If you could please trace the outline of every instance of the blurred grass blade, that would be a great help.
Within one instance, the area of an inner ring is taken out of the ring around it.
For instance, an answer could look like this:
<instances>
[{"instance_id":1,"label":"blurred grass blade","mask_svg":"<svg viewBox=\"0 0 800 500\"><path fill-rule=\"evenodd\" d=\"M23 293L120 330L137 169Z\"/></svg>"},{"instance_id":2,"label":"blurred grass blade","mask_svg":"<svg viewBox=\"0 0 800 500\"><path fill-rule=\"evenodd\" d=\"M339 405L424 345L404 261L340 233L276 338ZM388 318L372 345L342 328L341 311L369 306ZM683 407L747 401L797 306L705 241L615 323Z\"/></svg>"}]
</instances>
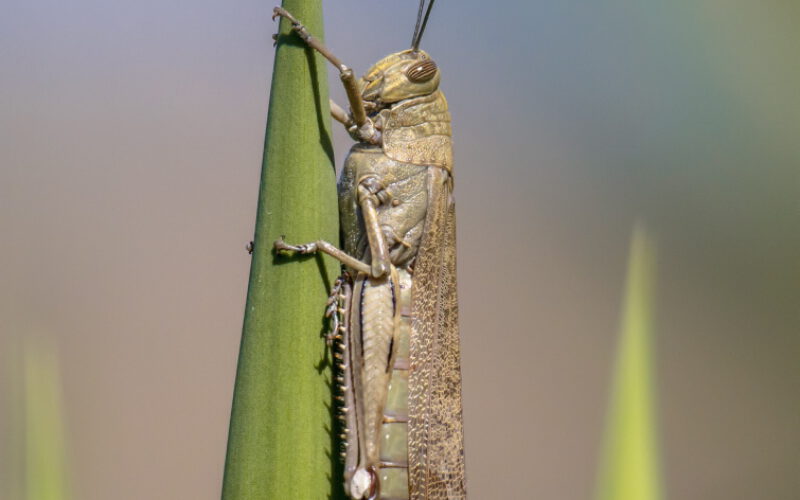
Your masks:
<instances>
[{"instance_id":1,"label":"blurred grass blade","mask_svg":"<svg viewBox=\"0 0 800 500\"><path fill-rule=\"evenodd\" d=\"M653 293L655 277L655 247L645 229L640 225L634 231L630 252L621 330L616 362L611 403L604 440L604 448L600 471L597 500L660 500L662 496L659 468L656 421L654 409L655 395L652 377L652 325Z\"/></svg>"},{"instance_id":2,"label":"blurred grass blade","mask_svg":"<svg viewBox=\"0 0 800 500\"><path fill-rule=\"evenodd\" d=\"M338 243L338 213L331 141L326 67L323 58L306 48L297 35L290 33L290 24L282 19L274 64L250 277L231 416L222 496L223 500L326 499L342 488L332 433L332 400L330 364L322 333L324 328L323 315L328 291L339 272L339 265L327 256L278 258L272 252L272 243L283 234L290 243L303 243L320 239ZM285 0L282 5L304 23L315 37L323 37L321 0ZM265 30L277 30L278 24L266 24Z\"/></svg>"},{"instance_id":3,"label":"blurred grass blade","mask_svg":"<svg viewBox=\"0 0 800 500\"><path fill-rule=\"evenodd\" d=\"M32 341L25 344L24 362L25 488L26 499L31 500L65 500L69 498L66 466L64 429L62 411L61 386L56 350L54 345L50 343Z\"/></svg>"},{"instance_id":4,"label":"blurred grass blade","mask_svg":"<svg viewBox=\"0 0 800 500\"><path fill-rule=\"evenodd\" d=\"M0 344L3 376L0 394L0 425L0 442L2 457L0 465L0 496L14 500L24 500L26 426L25 421L24 351L20 342L13 338Z\"/></svg>"}]
</instances>

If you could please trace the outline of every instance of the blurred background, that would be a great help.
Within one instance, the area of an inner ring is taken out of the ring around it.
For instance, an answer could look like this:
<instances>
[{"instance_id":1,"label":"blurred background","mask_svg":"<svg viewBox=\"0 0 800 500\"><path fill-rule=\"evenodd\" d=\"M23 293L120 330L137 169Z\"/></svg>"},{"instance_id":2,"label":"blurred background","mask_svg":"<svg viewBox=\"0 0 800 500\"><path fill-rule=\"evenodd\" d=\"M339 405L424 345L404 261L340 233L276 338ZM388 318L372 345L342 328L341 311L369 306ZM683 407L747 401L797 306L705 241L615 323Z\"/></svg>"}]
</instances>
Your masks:
<instances>
[{"instance_id":1,"label":"blurred background","mask_svg":"<svg viewBox=\"0 0 800 500\"><path fill-rule=\"evenodd\" d=\"M440 66L454 121L463 378L469 489L474 499L591 499L596 493L620 337L630 239L637 221L648 228L655 250L651 383L659 471L665 499L796 499L800 490L800 102L800 3L791 0L553 1L490 2L438 0L422 44ZM272 3L248 0L98 1L6 0L0 8L0 441L0 497L16 500L24 489L20 457L26 444L19 427L26 411L49 416L39 426L67 497L82 500L219 499L250 258L244 249L253 232L272 59ZM410 43L417 6L412 0L338 0L325 2L326 43L358 72ZM349 148L349 137L335 129L337 164ZM346 102L333 73L332 96Z\"/></svg>"}]
</instances>

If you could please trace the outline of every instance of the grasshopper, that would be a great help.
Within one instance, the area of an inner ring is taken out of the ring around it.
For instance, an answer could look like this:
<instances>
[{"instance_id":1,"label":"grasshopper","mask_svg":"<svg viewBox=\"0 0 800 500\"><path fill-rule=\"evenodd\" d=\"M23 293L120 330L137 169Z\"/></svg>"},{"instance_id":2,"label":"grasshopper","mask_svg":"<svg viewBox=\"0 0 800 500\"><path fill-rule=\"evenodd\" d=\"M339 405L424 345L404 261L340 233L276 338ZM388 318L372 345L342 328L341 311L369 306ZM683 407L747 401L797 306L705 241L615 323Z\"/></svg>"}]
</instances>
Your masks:
<instances>
[{"instance_id":1,"label":"grasshopper","mask_svg":"<svg viewBox=\"0 0 800 500\"><path fill-rule=\"evenodd\" d=\"M276 6L273 18L282 17L291 22L291 30L338 69L349 101L349 112L331 101L331 114L357 142L349 152L338 182L343 249L323 240L298 245L287 244L281 237L273 246L281 254L325 252L343 263L343 274L335 283L326 311L333 327L327 341L334 346L339 368L337 378L344 424L343 447L345 492L353 499L410 500L465 499L465 489L459 340L457 318L455 227L451 122L445 97L439 89L440 72L435 62L419 46L433 3L421 0L411 48L388 56L375 63L360 79L286 10Z\"/></svg>"}]
</instances>

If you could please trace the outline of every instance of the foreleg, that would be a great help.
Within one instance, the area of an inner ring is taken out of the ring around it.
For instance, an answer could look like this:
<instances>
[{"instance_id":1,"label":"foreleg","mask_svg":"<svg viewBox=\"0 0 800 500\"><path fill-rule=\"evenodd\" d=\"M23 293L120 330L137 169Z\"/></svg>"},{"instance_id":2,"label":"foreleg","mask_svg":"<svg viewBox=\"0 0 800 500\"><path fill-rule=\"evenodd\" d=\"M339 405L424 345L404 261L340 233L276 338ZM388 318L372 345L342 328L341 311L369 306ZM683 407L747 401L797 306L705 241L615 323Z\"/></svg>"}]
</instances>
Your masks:
<instances>
[{"instance_id":1,"label":"foreleg","mask_svg":"<svg viewBox=\"0 0 800 500\"><path fill-rule=\"evenodd\" d=\"M317 39L313 37L304 25L287 11L280 7L275 7L273 11L273 20L277 17L284 17L292 23L292 28L308 46L315 50L332 63L340 71L340 78L345 89L352 113L352 120L357 128L357 134L360 139L366 142L377 142L377 134L372 122L367 116L358 83L353 71L339 59L322 43Z\"/></svg>"},{"instance_id":2,"label":"foreleg","mask_svg":"<svg viewBox=\"0 0 800 500\"><path fill-rule=\"evenodd\" d=\"M344 109L331 99L329 100L331 111L331 115L334 119L342 124L348 130L355 125L352 118Z\"/></svg>"}]
</instances>

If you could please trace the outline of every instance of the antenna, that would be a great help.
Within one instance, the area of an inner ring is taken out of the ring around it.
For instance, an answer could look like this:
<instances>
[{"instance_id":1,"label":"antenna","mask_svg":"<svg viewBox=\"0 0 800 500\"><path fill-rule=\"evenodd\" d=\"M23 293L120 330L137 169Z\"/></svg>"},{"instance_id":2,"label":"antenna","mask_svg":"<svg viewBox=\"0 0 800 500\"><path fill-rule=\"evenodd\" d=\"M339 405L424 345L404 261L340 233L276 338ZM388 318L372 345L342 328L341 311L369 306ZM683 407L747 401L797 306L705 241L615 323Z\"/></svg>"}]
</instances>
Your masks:
<instances>
[{"instance_id":1,"label":"antenna","mask_svg":"<svg viewBox=\"0 0 800 500\"><path fill-rule=\"evenodd\" d=\"M425 11L424 18L423 17L423 12L425 5L425 0L420 0L420 3L417 16L417 20L413 37L412 38L412 48L414 52L418 51L420 42L423 34L435 0L430 0Z\"/></svg>"}]
</instances>

